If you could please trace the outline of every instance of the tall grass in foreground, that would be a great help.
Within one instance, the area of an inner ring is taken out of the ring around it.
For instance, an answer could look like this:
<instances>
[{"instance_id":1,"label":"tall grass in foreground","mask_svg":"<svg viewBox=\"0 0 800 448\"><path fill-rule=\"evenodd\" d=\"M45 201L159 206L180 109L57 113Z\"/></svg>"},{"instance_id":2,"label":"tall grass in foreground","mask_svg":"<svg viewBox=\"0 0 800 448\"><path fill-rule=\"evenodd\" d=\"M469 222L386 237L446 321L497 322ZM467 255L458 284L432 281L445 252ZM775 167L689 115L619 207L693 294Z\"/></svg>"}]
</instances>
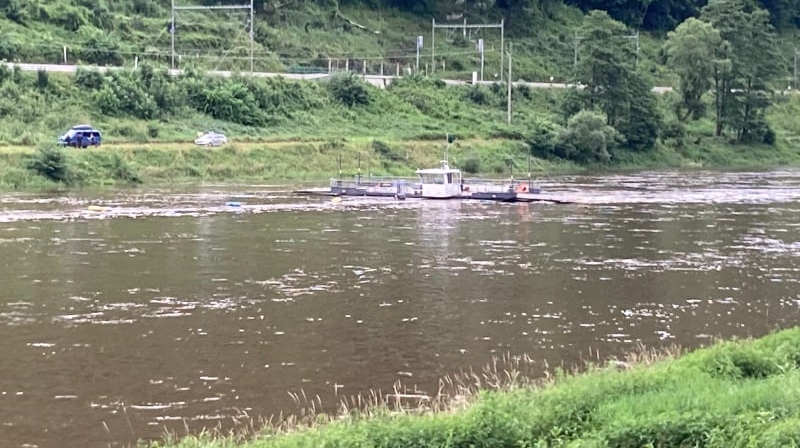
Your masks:
<instances>
[{"instance_id":1,"label":"tall grass in foreground","mask_svg":"<svg viewBox=\"0 0 800 448\"><path fill-rule=\"evenodd\" d=\"M528 358L504 358L511 363L494 363L481 372L471 372L443 379L439 392L433 397L415 397L395 391L383 395L377 392L343 401L338 414L330 416L308 412L301 417L274 421L263 430L247 435L204 434L165 442L170 447L224 447L228 446L297 448L304 447L666 447L791 447L800 445L800 328L793 328L755 340L724 342L678 357L676 351L644 351L630 357L624 362L590 366L580 374L556 370L539 382L524 374L529 362Z\"/></svg>"}]
</instances>

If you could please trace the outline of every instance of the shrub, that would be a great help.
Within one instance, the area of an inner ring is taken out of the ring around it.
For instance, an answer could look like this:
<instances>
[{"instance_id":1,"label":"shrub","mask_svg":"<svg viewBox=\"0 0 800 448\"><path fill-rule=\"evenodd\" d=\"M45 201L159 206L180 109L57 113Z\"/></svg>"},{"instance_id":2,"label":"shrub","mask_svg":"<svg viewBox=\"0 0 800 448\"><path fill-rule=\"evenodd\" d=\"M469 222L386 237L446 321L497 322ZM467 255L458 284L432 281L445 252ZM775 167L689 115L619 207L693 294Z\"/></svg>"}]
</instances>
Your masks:
<instances>
[{"instance_id":1,"label":"shrub","mask_svg":"<svg viewBox=\"0 0 800 448\"><path fill-rule=\"evenodd\" d=\"M148 124L147 129L147 134L149 138L154 139L158 138L159 134L159 129L156 125L150 124Z\"/></svg>"},{"instance_id":2,"label":"shrub","mask_svg":"<svg viewBox=\"0 0 800 448\"><path fill-rule=\"evenodd\" d=\"M553 156L562 157L565 155L558 153L556 140L561 131L560 127L551 121L545 118L536 118L530 125L531 129L525 139L528 145L529 150L529 154L543 158L548 158Z\"/></svg>"},{"instance_id":3,"label":"shrub","mask_svg":"<svg viewBox=\"0 0 800 448\"><path fill-rule=\"evenodd\" d=\"M483 87L479 85L475 85L470 88L467 94L467 98L472 102L478 105L487 105L489 102L489 95Z\"/></svg>"},{"instance_id":4,"label":"shrub","mask_svg":"<svg viewBox=\"0 0 800 448\"><path fill-rule=\"evenodd\" d=\"M580 162L606 161L610 159L609 149L614 143L617 137L616 129L606 124L605 116L591 111L583 110L569 119L567 127L560 131L557 138L557 143L563 148L566 158Z\"/></svg>"},{"instance_id":5,"label":"shrub","mask_svg":"<svg viewBox=\"0 0 800 448\"><path fill-rule=\"evenodd\" d=\"M764 378L777 373L781 370L773 358L765 353L757 350L750 346L736 346L730 345L721 347L708 359L706 369L711 373L716 376L731 378Z\"/></svg>"},{"instance_id":6,"label":"shrub","mask_svg":"<svg viewBox=\"0 0 800 448\"><path fill-rule=\"evenodd\" d=\"M49 76L47 71L41 70L37 70L37 81L36 85L39 90L46 90L49 85Z\"/></svg>"},{"instance_id":7,"label":"shrub","mask_svg":"<svg viewBox=\"0 0 800 448\"><path fill-rule=\"evenodd\" d=\"M124 159L118 153L113 153L110 158L109 162L107 166L109 170L110 174L113 179L135 184L141 183L142 181L136 170Z\"/></svg>"},{"instance_id":8,"label":"shrub","mask_svg":"<svg viewBox=\"0 0 800 448\"><path fill-rule=\"evenodd\" d=\"M362 106L367 106L370 102L370 97L368 87L365 82L353 73L341 73L333 76L330 80L328 85L328 89L333 99L349 107Z\"/></svg>"},{"instance_id":9,"label":"shrub","mask_svg":"<svg viewBox=\"0 0 800 448\"><path fill-rule=\"evenodd\" d=\"M375 139L372 143L372 147L374 151L383 157L392 161L402 160L402 157L387 144L383 142Z\"/></svg>"},{"instance_id":10,"label":"shrub","mask_svg":"<svg viewBox=\"0 0 800 448\"><path fill-rule=\"evenodd\" d=\"M30 170L55 182L70 183L70 172L66 155L63 149L53 146L43 146L38 148L36 154L29 160L27 165Z\"/></svg>"},{"instance_id":11,"label":"shrub","mask_svg":"<svg viewBox=\"0 0 800 448\"><path fill-rule=\"evenodd\" d=\"M218 82L211 86L202 89L198 94L195 106L198 110L209 114L214 118L248 126L260 126L266 123L266 114L258 108L258 104L250 90L242 83L237 80L232 82Z\"/></svg>"},{"instance_id":12,"label":"shrub","mask_svg":"<svg viewBox=\"0 0 800 448\"><path fill-rule=\"evenodd\" d=\"M470 156L463 161L462 169L465 173L474 174L480 172L481 162L480 158L476 156Z\"/></svg>"},{"instance_id":13,"label":"shrub","mask_svg":"<svg viewBox=\"0 0 800 448\"><path fill-rule=\"evenodd\" d=\"M74 80L74 84L84 90L90 90L94 91L98 90L103 86L104 80L103 74L97 71L78 68Z\"/></svg>"}]
</instances>

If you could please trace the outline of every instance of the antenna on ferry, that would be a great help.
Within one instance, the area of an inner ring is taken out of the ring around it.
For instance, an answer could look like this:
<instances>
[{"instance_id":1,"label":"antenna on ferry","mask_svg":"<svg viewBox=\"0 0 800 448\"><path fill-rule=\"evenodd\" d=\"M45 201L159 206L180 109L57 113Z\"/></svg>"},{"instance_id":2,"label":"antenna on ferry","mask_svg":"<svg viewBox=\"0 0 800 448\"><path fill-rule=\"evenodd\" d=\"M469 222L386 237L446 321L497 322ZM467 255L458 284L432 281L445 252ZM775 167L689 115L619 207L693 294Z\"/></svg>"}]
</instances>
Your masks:
<instances>
[{"instance_id":1,"label":"antenna on ferry","mask_svg":"<svg viewBox=\"0 0 800 448\"><path fill-rule=\"evenodd\" d=\"M445 150L445 162L449 164L449 151L450 141L450 137L449 133L446 133L446 142L447 142Z\"/></svg>"},{"instance_id":2,"label":"antenna on ferry","mask_svg":"<svg viewBox=\"0 0 800 448\"><path fill-rule=\"evenodd\" d=\"M448 163L449 165L449 148L452 143L456 140L456 136L457 135L453 134L446 133L446 143L447 141L445 152L445 159Z\"/></svg>"},{"instance_id":3,"label":"antenna on ferry","mask_svg":"<svg viewBox=\"0 0 800 448\"><path fill-rule=\"evenodd\" d=\"M528 160L528 191L532 191L531 188L531 158L529 155Z\"/></svg>"}]
</instances>

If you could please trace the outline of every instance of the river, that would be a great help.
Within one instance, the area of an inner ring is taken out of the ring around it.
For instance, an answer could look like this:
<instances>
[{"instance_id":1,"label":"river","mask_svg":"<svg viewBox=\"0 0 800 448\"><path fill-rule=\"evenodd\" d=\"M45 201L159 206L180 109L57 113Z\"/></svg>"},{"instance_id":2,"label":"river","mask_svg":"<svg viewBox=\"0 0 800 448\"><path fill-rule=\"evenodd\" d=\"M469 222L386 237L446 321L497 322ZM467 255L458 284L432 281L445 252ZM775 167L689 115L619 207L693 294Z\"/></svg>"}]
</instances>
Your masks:
<instances>
[{"instance_id":1,"label":"river","mask_svg":"<svg viewBox=\"0 0 800 448\"><path fill-rule=\"evenodd\" d=\"M115 447L164 436L166 429L180 435L216 425L225 430L275 414L299 411L289 392L319 398L316 405L332 411L340 398L368 391L389 390L397 379L431 394L438 378L486 365L493 356L526 354L540 365L570 365L600 352L602 358L623 354L639 345L699 347L717 336L756 336L800 322L800 171L782 170L765 172L654 172L597 176L558 176L541 182L545 191L581 202L561 205L347 198L339 204L327 198L294 197L286 187L266 185L63 192L58 194L9 193L0 196L0 445L20 447Z\"/></svg>"}]
</instances>

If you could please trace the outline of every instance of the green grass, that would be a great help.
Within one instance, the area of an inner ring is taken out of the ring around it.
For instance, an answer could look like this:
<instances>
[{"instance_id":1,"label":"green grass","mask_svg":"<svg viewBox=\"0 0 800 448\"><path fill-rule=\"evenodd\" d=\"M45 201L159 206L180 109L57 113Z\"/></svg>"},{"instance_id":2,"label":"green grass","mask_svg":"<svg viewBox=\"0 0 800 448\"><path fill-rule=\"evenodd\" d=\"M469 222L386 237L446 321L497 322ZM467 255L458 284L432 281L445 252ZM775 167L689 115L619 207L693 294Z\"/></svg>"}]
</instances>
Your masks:
<instances>
[{"instance_id":1,"label":"green grass","mask_svg":"<svg viewBox=\"0 0 800 448\"><path fill-rule=\"evenodd\" d=\"M387 154L377 150L376 140L363 138L348 140L341 139L311 142L236 143L220 148L202 148L183 143L168 143L144 145L134 143L87 149L54 149L63 154L68 174L65 181L50 179L30 168L30 161L42 158L36 150L18 146L0 148L0 189L35 189L62 186L100 186L130 183L157 184L181 184L208 181L246 182L269 180L291 183L313 181L323 184L337 175L340 159L344 178L356 175L360 159L362 175L387 176L413 176L417 168L437 166L445 152L446 143L426 140L380 141ZM512 158L519 167L527 168L527 148L520 143L508 140L475 140L458 141L449 147L449 156L452 164L463 167L468 159L478 159L479 174L507 177L511 172L505 160ZM535 160L532 167L535 176L579 170L576 165L565 162ZM521 168L516 168L516 177L522 175Z\"/></svg>"},{"instance_id":2,"label":"green grass","mask_svg":"<svg viewBox=\"0 0 800 448\"><path fill-rule=\"evenodd\" d=\"M218 181L238 182L257 181L325 181L337 172L337 160L341 156L345 174L355 174L356 162L360 156L364 173L411 176L416 168L436 166L445 152L445 134L458 135L448 154L452 164L482 176L509 176L511 162L518 177L526 172L531 148L525 139L542 122L558 122L559 90L516 91L514 124L504 124L505 113L501 93L482 87L479 104L473 101L473 88L400 88L388 91L370 90L371 104L350 109L325 100L317 113L301 112L268 127L251 127L219 120L189 110L164 120L141 120L93 115L67 103L67 113L39 108L25 115L0 117L0 140L7 144L0 147L0 190L51 188L58 185L29 169L30 159L35 157L35 146L49 147L60 132L77 122L91 122L104 131L105 143L99 149L63 149L71 175L63 186L111 185L131 182L149 185ZM638 152L616 149L608 163L581 165L557 159L531 158L535 176L586 170L624 170L694 167L764 167L800 164L800 152L797 145L800 128L792 117L800 112L800 97L782 97L770 111L768 121L779 137L775 145L737 145L713 136L713 122L709 118L687 124L681 138L662 138L654 151ZM214 129L228 133L233 143L226 148L203 149L190 144L197 130ZM38 104L41 100L21 97L16 104ZM669 99L662 100L663 114L668 115Z\"/></svg>"},{"instance_id":3,"label":"green grass","mask_svg":"<svg viewBox=\"0 0 800 448\"><path fill-rule=\"evenodd\" d=\"M223 437L212 433L168 441L160 446L188 448L241 447L254 448L349 447L358 446L404 448L444 447L700 447L717 448L794 447L800 445L800 329L795 328L771 334L760 339L727 341L680 356L674 351L641 353L628 359L627 363L614 362L606 366L592 366L578 375L555 371L545 382L531 380L519 375L520 362L506 367L513 370L486 369L481 373L445 384L467 384L483 377L483 388L469 388L468 405L459 399L447 406L420 406L400 411L388 402L377 401L359 412L344 406L351 413L349 417L328 419L316 414L291 431L275 426L245 436ZM443 397L454 392L445 388ZM440 396L435 403L446 399Z\"/></svg>"}]
</instances>

